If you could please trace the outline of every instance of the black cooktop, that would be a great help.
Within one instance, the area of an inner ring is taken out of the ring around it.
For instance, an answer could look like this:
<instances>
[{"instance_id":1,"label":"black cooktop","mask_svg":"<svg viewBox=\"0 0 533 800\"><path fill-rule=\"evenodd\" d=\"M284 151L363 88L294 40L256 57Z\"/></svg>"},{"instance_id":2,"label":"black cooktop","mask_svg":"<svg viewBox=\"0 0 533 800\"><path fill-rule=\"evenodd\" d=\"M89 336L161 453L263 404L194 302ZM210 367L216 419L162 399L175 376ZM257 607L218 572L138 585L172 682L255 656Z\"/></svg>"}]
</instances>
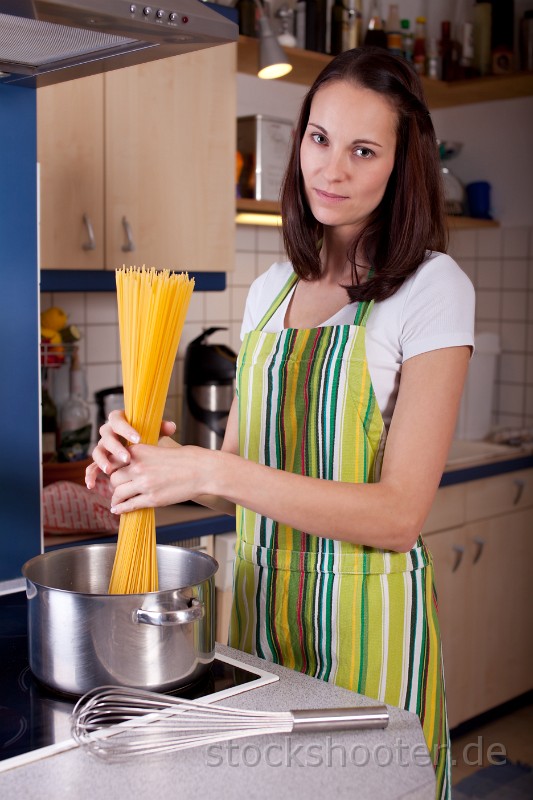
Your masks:
<instances>
[{"instance_id":1,"label":"black cooktop","mask_svg":"<svg viewBox=\"0 0 533 800\"><path fill-rule=\"evenodd\" d=\"M7 759L26 754L70 739L70 716L77 698L57 693L37 681L30 670L28 659L27 618L26 592L17 592L0 596L0 772ZM267 673L228 661L222 657L216 657L209 672L198 681L174 693L192 699L225 691L229 694L247 689L268 681L264 677Z\"/></svg>"}]
</instances>

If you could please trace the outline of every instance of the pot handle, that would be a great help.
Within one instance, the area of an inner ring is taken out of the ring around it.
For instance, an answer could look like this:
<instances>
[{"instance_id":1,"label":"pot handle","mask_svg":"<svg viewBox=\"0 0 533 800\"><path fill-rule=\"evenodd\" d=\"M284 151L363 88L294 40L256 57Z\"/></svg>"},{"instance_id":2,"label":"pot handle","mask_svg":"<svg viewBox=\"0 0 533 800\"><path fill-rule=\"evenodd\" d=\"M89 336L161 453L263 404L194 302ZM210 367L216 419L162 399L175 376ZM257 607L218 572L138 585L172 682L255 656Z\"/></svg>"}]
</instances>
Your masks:
<instances>
[{"instance_id":1,"label":"pot handle","mask_svg":"<svg viewBox=\"0 0 533 800\"><path fill-rule=\"evenodd\" d=\"M140 609L135 610L133 614L135 622L156 626L167 626L187 624L202 619L205 615L205 606L199 600L192 598L190 607L171 611L155 611Z\"/></svg>"}]
</instances>

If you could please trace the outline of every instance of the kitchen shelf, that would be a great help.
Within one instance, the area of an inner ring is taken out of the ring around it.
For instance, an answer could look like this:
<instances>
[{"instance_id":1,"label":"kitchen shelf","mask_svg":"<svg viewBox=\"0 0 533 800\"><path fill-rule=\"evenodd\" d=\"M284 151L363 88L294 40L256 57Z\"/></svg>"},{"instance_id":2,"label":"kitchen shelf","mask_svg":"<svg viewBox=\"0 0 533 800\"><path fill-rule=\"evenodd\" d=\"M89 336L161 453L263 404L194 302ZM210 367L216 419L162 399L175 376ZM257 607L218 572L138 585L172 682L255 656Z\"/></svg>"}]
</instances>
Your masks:
<instances>
[{"instance_id":1,"label":"kitchen shelf","mask_svg":"<svg viewBox=\"0 0 533 800\"><path fill-rule=\"evenodd\" d=\"M270 215L279 215L280 211L279 203L275 201L257 200L246 198L239 198L236 202L236 209L237 213L246 213ZM499 227L499 222L494 220L480 219L463 216L454 216L450 215L447 219L449 228L453 230L464 229L489 228Z\"/></svg>"},{"instance_id":2,"label":"kitchen shelf","mask_svg":"<svg viewBox=\"0 0 533 800\"><path fill-rule=\"evenodd\" d=\"M502 76L488 76L469 80L448 82L433 80L423 77L422 81L429 107L433 109L522 97L533 95L533 71ZM292 71L286 76L277 80L310 86L323 67L331 60L331 56L297 48L286 48L286 52L293 67ZM258 53L258 39L240 36L238 44L237 67L238 72L253 75L257 75Z\"/></svg>"}]
</instances>

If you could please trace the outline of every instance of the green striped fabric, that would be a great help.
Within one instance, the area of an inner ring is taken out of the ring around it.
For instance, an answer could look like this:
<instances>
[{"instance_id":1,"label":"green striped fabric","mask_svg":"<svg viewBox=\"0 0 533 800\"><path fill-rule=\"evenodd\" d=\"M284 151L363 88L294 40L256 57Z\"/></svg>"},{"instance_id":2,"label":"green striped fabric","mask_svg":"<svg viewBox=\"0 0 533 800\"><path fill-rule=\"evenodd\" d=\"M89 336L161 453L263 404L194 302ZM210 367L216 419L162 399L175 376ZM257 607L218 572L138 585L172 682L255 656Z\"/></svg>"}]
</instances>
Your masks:
<instances>
[{"instance_id":1,"label":"green striped fabric","mask_svg":"<svg viewBox=\"0 0 533 800\"><path fill-rule=\"evenodd\" d=\"M232 646L387 703L418 713L435 766L439 798L450 797L449 743L442 672L440 639L431 558L421 538L409 553L399 553L312 535L238 506L234 594L229 640ZM372 387L366 360L365 327L373 303L359 305L354 324L307 329L285 329L278 333L266 333L263 328L298 280L293 274L257 327L244 338L237 365L240 454L248 460L315 478L355 483L379 481L386 432Z\"/></svg>"}]
</instances>

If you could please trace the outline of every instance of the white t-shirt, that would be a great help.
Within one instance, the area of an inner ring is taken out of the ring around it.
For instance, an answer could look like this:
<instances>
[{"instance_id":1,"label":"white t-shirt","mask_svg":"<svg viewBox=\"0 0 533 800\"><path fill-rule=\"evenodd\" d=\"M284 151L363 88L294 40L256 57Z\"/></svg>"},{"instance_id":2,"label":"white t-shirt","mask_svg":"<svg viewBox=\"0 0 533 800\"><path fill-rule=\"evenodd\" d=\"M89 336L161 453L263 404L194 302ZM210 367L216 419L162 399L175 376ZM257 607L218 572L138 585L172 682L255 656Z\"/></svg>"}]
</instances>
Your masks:
<instances>
[{"instance_id":1,"label":"white t-shirt","mask_svg":"<svg viewBox=\"0 0 533 800\"><path fill-rule=\"evenodd\" d=\"M452 258L443 253L432 253L404 283L393 296L374 305L367 323L366 344L367 361L377 401L385 423L389 426L397 396L402 363L413 356L440 348L464 345L474 346L474 320L475 302L474 289L469 279ZM276 262L252 283L247 299L241 331L241 337L258 326L260 321L292 273L291 262ZM283 329L286 312L294 287L264 327L265 332L278 332ZM334 325L353 324L357 306L349 303L319 327Z\"/></svg>"}]
</instances>

